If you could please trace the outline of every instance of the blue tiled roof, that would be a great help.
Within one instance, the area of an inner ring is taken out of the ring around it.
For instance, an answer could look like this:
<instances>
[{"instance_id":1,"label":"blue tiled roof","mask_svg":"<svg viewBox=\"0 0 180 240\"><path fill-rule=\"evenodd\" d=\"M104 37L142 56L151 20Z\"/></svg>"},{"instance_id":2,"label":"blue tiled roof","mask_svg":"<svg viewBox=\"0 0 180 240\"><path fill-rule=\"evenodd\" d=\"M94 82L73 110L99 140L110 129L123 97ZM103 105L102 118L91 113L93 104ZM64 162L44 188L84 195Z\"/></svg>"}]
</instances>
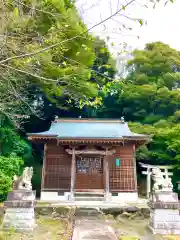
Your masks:
<instances>
[{"instance_id":1,"label":"blue tiled roof","mask_svg":"<svg viewBox=\"0 0 180 240\"><path fill-rule=\"evenodd\" d=\"M64 121L59 120L58 122L53 122L49 130L44 132L33 134L30 135L47 136L55 136L58 138L67 138L71 139L84 138L99 138L116 139L124 137L143 137L147 138L149 136L134 133L130 131L130 130L127 123L124 123L120 121L95 121L91 120L85 121L70 121L62 120Z\"/></svg>"}]
</instances>

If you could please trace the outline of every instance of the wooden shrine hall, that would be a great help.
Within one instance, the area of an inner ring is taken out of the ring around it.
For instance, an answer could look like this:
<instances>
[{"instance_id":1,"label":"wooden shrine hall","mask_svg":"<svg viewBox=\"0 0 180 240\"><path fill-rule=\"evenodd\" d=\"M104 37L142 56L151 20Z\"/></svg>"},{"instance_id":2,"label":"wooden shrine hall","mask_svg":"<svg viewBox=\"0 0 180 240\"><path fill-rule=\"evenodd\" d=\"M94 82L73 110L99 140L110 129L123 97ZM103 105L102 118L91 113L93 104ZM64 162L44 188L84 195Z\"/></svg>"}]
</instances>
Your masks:
<instances>
[{"instance_id":1,"label":"wooden shrine hall","mask_svg":"<svg viewBox=\"0 0 180 240\"><path fill-rule=\"evenodd\" d=\"M44 142L44 159L42 171L41 200L56 201L73 201L83 194L88 194L92 196L96 193L102 200L110 202L129 201L127 200L136 201L138 197L137 190L136 167L135 150L140 146L149 141L149 136L134 133L130 131L127 123L123 120L89 119L56 119L52 124L49 130L44 132L39 133L29 134L29 139L36 143L40 142Z\"/></svg>"}]
</instances>

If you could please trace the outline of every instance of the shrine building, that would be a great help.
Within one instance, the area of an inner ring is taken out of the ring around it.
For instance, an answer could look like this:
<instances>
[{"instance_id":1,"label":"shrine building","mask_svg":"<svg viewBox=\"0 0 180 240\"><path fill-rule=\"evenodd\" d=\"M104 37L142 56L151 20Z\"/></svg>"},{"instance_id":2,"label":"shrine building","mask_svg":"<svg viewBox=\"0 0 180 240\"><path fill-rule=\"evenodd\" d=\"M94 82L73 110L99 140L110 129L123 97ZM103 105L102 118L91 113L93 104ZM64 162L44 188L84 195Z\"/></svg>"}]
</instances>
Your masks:
<instances>
[{"instance_id":1,"label":"shrine building","mask_svg":"<svg viewBox=\"0 0 180 240\"><path fill-rule=\"evenodd\" d=\"M93 194L101 200L110 202L131 201L136 201L138 197L137 188L136 165L135 152L138 147L149 141L149 136L134 133L130 131L127 123L123 120L89 119L56 119L52 124L49 130L44 132L29 134L29 139L35 143L44 143L44 156L42 172L41 195L41 200L50 201L76 201L85 195L92 196L93 201Z\"/></svg>"}]
</instances>

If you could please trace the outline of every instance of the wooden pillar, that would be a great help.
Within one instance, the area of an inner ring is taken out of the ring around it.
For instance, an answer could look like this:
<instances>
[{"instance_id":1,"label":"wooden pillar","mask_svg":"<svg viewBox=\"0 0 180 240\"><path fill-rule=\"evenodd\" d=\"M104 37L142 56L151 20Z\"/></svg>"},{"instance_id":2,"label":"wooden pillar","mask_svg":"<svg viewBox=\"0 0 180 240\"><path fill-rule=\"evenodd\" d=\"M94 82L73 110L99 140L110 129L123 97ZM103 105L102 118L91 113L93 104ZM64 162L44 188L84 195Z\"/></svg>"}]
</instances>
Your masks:
<instances>
[{"instance_id":1,"label":"wooden pillar","mask_svg":"<svg viewBox=\"0 0 180 240\"><path fill-rule=\"evenodd\" d=\"M149 198L149 195L151 191L151 170L149 167L147 170L147 198Z\"/></svg>"},{"instance_id":2,"label":"wooden pillar","mask_svg":"<svg viewBox=\"0 0 180 240\"><path fill-rule=\"evenodd\" d=\"M106 187L106 201L109 201L109 169L108 156L107 151L108 153L108 149L106 149L105 162L105 178L106 182L105 180L106 185L105 183Z\"/></svg>"},{"instance_id":3,"label":"wooden pillar","mask_svg":"<svg viewBox=\"0 0 180 240\"><path fill-rule=\"evenodd\" d=\"M72 151L72 156L71 171L71 198L70 196L71 200L74 200L74 196L75 184L76 168L76 161L75 152L75 148L73 148Z\"/></svg>"},{"instance_id":4,"label":"wooden pillar","mask_svg":"<svg viewBox=\"0 0 180 240\"><path fill-rule=\"evenodd\" d=\"M137 186L137 172L136 159L135 154L136 156L136 149L134 144L133 147L133 160L134 174L135 187L135 191L138 191Z\"/></svg>"},{"instance_id":5,"label":"wooden pillar","mask_svg":"<svg viewBox=\"0 0 180 240\"><path fill-rule=\"evenodd\" d=\"M44 189L45 185L45 181L46 171L47 170L46 167L46 155L47 147L47 143L45 143L44 146L43 160L42 173L41 186L41 190Z\"/></svg>"}]
</instances>

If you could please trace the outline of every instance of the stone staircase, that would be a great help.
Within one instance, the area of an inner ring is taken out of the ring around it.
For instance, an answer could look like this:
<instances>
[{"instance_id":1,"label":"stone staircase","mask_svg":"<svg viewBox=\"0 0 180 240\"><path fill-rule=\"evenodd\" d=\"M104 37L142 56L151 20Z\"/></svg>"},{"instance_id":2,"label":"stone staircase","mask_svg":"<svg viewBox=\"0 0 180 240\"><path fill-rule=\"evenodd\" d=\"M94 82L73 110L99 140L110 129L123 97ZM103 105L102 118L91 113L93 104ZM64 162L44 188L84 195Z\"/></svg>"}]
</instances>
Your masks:
<instances>
[{"instance_id":1,"label":"stone staircase","mask_svg":"<svg viewBox=\"0 0 180 240\"><path fill-rule=\"evenodd\" d=\"M74 198L75 196L75 201L99 201L97 202L101 201L103 202L104 200L105 202L105 193L103 192L75 192Z\"/></svg>"}]
</instances>

